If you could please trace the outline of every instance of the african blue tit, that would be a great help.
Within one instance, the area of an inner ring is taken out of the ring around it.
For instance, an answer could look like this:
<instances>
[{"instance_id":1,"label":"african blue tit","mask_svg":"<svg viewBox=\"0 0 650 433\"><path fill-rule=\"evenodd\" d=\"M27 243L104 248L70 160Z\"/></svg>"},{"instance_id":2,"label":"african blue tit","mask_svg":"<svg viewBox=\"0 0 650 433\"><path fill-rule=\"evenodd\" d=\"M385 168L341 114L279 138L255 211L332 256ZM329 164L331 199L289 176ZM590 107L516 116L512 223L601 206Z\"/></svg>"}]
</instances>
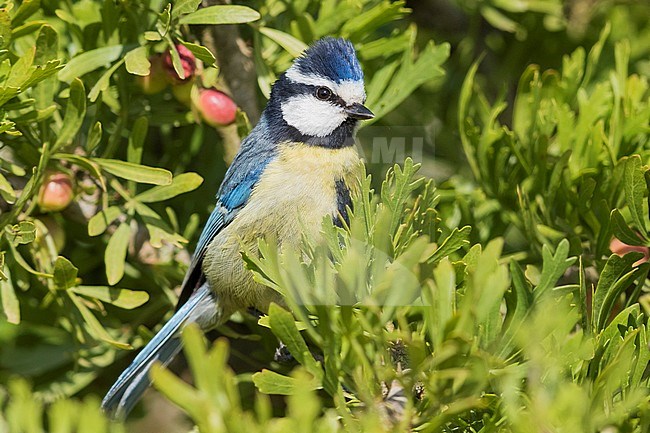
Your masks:
<instances>
[{"instance_id":1,"label":"african blue tit","mask_svg":"<svg viewBox=\"0 0 650 433\"><path fill-rule=\"evenodd\" d=\"M183 283L176 313L172 317L136 357L132 364L123 372L102 401L103 410L115 418L125 418L150 384L149 371L155 361L167 365L181 349L180 331L187 323L196 323L205 331L224 323L235 311L252 307L264 313L272 302L283 304L278 293L254 281L251 272L246 270L241 254L242 249L257 254L258 239L271 236L281 245L298 247L303 235L318 236L323 218L330 214L336 222L347 219L346 207L351 205L350 188L356 180L360 159L353 144L359 121L375 116L363 104L366 98L362 71L352 44L345 39L323 38L309 47L273 85L271 96L258 124L244 140L217 193L217 204L202 232Z\"/></svg>"}]
</instances>

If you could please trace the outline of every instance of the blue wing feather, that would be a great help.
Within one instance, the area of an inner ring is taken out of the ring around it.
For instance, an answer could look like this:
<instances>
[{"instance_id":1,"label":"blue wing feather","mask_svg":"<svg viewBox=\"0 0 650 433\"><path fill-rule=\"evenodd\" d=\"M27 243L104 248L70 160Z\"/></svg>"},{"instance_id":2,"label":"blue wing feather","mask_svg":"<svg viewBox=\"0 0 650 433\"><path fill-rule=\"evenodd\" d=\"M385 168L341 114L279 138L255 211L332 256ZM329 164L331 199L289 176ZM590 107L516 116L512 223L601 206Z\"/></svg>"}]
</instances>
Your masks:
<instances>
[{"instance_id":1,"label":"blue wing feather","mask_svg":"<svg viewBox=\"0 0 650 433\"><path fill-rule=\"evenodd\" d=\"M263 117L251 133L242 143L240 151L227 171L224 179L217 194L217 204L210 216L200 236L183 284L177 306L177 310L189 299L192 294L204 281L204 276L201 269L202 261L210 243L218 233L234 219L240 209L245 205L268 163L277 155L277 143L273 142L269 136L266 127L266 121Z\"/></svg>"},{"instance_id":2,"label":"blue wing feather","mask_svg":"<svg viewBox=\"0 0 650 433\"><path fill-rule=\"evenodd\" d=\"M234 187L220 197L219 202L227 209L231 211L240 207L246 203L251 193L253 188L261 176L266 164L266 163L257 167L251 171Z\"/></svg>"}]
</instances>

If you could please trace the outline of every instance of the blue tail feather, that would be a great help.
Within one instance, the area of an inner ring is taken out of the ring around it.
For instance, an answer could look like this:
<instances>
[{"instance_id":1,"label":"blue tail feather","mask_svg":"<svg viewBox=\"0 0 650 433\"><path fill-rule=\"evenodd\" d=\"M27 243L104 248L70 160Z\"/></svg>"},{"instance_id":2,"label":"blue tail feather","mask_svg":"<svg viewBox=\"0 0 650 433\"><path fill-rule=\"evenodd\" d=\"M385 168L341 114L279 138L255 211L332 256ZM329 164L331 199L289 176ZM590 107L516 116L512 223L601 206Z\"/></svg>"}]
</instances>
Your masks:
<instances>
[{"instance_id":1,"label":"blue tail feather","mask_svg":"<svg viewBox=\"0 0 650 433\"><path fill-rule=\"evenodd\" d=\"M216 316L218 312L214 295L205 283L190 298L172 317L136 357L129 367L122 373L103 399L102 408L112 419L124 419L139 400L142 395L151 383L149 373L154 361L166 365L180 352L182 345L180 334L182 327L188 323L197 323L204 329L210 329L217 321Z\"/></svg>"}]
</instances>

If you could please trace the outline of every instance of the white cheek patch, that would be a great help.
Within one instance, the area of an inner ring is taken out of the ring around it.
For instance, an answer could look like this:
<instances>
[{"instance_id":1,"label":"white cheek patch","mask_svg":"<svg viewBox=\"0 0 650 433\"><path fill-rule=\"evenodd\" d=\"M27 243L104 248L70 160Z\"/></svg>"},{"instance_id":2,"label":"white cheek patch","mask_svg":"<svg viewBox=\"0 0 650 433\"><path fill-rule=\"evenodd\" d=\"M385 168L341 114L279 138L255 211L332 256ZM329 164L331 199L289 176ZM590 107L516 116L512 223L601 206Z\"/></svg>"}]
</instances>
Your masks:
<instances>
[{"instance_id":1,"label":"white cheek patch","mask_svg":"<svg viewBox=\"0 0 650 433\"><path fill-rule=\"evenodd\" d=\"M347 119L342 107L336 106L328 102L319 100L311 95L301 95L292 97L281 104L281 110L285 121L303 134L311 136L324 137L330 134Z\"/></svg>"}]
</instances>

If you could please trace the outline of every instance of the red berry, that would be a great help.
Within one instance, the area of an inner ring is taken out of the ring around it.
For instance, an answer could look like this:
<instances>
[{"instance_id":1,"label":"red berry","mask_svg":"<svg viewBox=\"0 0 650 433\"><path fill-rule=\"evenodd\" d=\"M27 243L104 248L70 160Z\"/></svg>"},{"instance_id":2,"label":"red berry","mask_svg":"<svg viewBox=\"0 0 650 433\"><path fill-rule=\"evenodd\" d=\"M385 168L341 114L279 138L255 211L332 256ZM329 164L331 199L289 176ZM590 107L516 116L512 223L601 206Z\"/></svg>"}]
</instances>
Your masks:
<instances>
[{"instance_id":1,"label":"red berry","mask_svg":"<svg viewBox=\"0 0 650 433\"><path fill-rule=\"evenodd\" d=\"M198 100L197 107L203 118L206 122L212 126L223 126L233 123L235 120L237 109L236 105L229 96L222 92L214 89L205 89L200 92Z\"/></svg>"},{"instance_id":2,"label":"red berry","mask_svg":"<svg viewBox=\"0 0 650 433\"><path fill-rule=\"evenodd\" d=\"M45 178L39 192L38 201L41 210L45 212L56 212L65 209L71 202L74 196L72 180L67 174L59 172L50 172L45 175Z\"/></svg>"},{"instance_id":3,"label":"red berry","mask_svg":"<svg viewBox=\"0 0 650 433\"><path fill-rule=\"evenodd\" d=\"M138 76L137 81L144 94L150 95L158 93L165 89L167 87L168 83L166 79L166 72L163 66L163 60L162 55L155 55L149 58L151 64L149 76Z\"/></svg>"},{"instance_id":4,"label":"red berry","mask_svg":"<svg viewBox=\"0 0 650 433\"><path fill-rule=\"evenodd\" d=\"M185 77L181 78L174 69L172 57L170 51L165 52L163 63L168 77L173 84L185 82L193 78L196 68L196 62L194 54L187 48L184 45L178 44L175 46L181 60L182 67Z\"/></svg>"}]
</instances>

